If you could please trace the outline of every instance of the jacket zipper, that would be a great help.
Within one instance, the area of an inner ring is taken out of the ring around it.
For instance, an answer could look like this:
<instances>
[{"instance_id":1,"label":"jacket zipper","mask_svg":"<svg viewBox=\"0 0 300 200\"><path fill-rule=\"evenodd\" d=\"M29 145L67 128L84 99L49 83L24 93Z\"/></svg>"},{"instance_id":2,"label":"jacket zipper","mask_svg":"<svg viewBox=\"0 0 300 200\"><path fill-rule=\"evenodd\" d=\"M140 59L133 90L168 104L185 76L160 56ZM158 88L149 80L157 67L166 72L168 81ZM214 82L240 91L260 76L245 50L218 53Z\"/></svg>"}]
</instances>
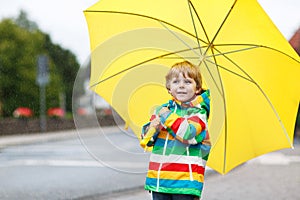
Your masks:
<instances>
[{"instance_id":1,"label":"jacket zipper","mask_svg":"<svg viewBox=\"0 0 300 200\"><path fill-rule=\"evenodd\" d=\"M192 167L190 162L188 165L189 169L190 181L194 181L193 180ZM189 158L189 146L186 147L187 155Z\"/></svg>"}]
</instances>

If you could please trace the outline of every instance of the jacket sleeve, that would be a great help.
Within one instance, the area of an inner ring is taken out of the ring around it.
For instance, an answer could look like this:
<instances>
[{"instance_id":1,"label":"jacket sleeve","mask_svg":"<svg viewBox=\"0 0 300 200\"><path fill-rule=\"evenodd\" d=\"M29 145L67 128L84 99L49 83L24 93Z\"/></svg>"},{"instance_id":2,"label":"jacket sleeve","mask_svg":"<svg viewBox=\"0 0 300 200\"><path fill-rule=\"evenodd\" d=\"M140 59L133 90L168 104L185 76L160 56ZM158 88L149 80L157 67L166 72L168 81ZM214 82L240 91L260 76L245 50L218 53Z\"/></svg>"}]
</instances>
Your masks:
<instances>
[{"instance_id":1,"label":"jacket sleeve","mask_svg":"<svg viewBox=\"0 0 300 200\"><path fill-rule=\"evenodd\" d=\"M142 127L141 140L142 141L146 139L147 139L146 144L149 147L153 146L158 136L159 132L163 127L161 127L157 128L155 133L153 134L155 135L151 135L149 139L148 132L151 128L150 125L152 120L155 119L158 114L156 114L160 111L159 110L165 105L158 107L151 116L149 122L147 123Z\"/></svg>"},{"instance_id":2,"label":"jacket sleeve","mask_svg":"<svg viewBox=\"0 0 300 200\"><path fill-rule=\"evenodd\" d=\"M164 118L164 122L163 122L166 129L178 140L184 143L195 144L202 142L203 140L206 136L206 131L207 117L206 112L202 112L198 112L193 114L187 117L182 117L178 115L175 113L170 113Z\"/></svg>"}]
</instances>

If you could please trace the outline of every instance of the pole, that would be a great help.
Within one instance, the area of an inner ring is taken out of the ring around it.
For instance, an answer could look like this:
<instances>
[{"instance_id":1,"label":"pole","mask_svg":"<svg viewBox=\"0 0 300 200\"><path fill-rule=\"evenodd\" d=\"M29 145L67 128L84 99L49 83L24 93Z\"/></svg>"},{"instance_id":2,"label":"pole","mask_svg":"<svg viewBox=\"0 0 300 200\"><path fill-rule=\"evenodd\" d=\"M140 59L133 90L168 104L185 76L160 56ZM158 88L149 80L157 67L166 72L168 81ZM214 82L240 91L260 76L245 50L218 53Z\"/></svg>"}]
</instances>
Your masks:
<instances>
[{"instance_id":1,"label":"pole","mask_svg":"<svg viewBox=\"0 0 300 200\"><path fill-rule=\"evenodd\" d=\"M45 89L45 85L41 85L40 88L40 129L42 132L46 132L47 128L47 122L45 113L46 107L46 102Z\"/></svg>"},{"instance_id":2,"label":"pole","mask_svg":"<svg viewBox=\"0 0 300 200\"><path fill-rule=\"evenodd\" d=\"M43 133L44 132L47 130L47 122L45 113L46 109L46 86L49 82L49 74L48 70L49 66L49 63L47 55L39 55L37 59L37 74L36 81L39 86L40 90L40 129Z\"/></svg>"}]
</instances>

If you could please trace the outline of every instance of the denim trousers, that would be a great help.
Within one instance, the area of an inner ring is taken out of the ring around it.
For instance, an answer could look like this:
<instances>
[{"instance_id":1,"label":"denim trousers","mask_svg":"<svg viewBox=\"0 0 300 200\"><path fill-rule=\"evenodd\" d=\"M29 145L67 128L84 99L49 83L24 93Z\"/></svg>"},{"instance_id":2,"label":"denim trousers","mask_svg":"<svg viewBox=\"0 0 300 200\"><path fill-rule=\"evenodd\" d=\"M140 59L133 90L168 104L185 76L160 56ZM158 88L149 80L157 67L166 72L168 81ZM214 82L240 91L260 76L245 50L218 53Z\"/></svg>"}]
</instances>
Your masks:
<instances>
[{"instance_id":1,"label":"denim trousers","mask_svg":"<svg viewBox=\"0 0 300 200\"><path fill-rule=\"evenodd\" d=\"M199 197L198 196L182 194L174 194L164 193L152 192L152 199L155 200L199 200Z\"/></svg>"}]
</instances>

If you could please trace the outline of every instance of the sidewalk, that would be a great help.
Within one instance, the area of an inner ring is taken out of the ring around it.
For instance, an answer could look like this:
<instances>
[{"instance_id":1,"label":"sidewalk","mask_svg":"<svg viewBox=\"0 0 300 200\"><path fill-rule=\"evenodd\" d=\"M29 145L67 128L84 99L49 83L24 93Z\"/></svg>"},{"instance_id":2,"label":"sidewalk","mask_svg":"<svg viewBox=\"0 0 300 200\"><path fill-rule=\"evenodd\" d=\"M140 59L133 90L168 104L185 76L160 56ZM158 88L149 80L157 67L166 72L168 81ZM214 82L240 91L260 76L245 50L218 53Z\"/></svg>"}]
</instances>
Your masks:
<instances>
[{"instance_id":1,"label":"sidewalk","mask_svg":"<svg viewBox=\"0 0 300 200\"><path fill-rule=\"evenodd\" d=\"M76 131L74 130L67 130L69 131L57 132L35 133L29 134L14 135L2 136L0 138L0 148L3 148L11 146L22 145L38 143L43 142L59 140L67 139L72 137L76 137Z\"/></svg>"},{"instance_id":2,"label":"sidewalk","mask_svg":"<svg viewBox=\"0 0 300 200\"><path fill-rule=\"evenodd\" d=\"M54 132L36 133L25 134L15 135L0 136L0 148L3 148L11 146L22 145L38 143L42 142L46 142L63 140L78 137L78 131L77 129L73 129L71 130L67 130ZM117 127L113 126L108 126L106 127L102 127L103 132L116 131L119 129ZM94 134L97 129L93 128L88 129L88 128L85 130L90 130L91 134Z\"/></svg>"}]
</instances>

